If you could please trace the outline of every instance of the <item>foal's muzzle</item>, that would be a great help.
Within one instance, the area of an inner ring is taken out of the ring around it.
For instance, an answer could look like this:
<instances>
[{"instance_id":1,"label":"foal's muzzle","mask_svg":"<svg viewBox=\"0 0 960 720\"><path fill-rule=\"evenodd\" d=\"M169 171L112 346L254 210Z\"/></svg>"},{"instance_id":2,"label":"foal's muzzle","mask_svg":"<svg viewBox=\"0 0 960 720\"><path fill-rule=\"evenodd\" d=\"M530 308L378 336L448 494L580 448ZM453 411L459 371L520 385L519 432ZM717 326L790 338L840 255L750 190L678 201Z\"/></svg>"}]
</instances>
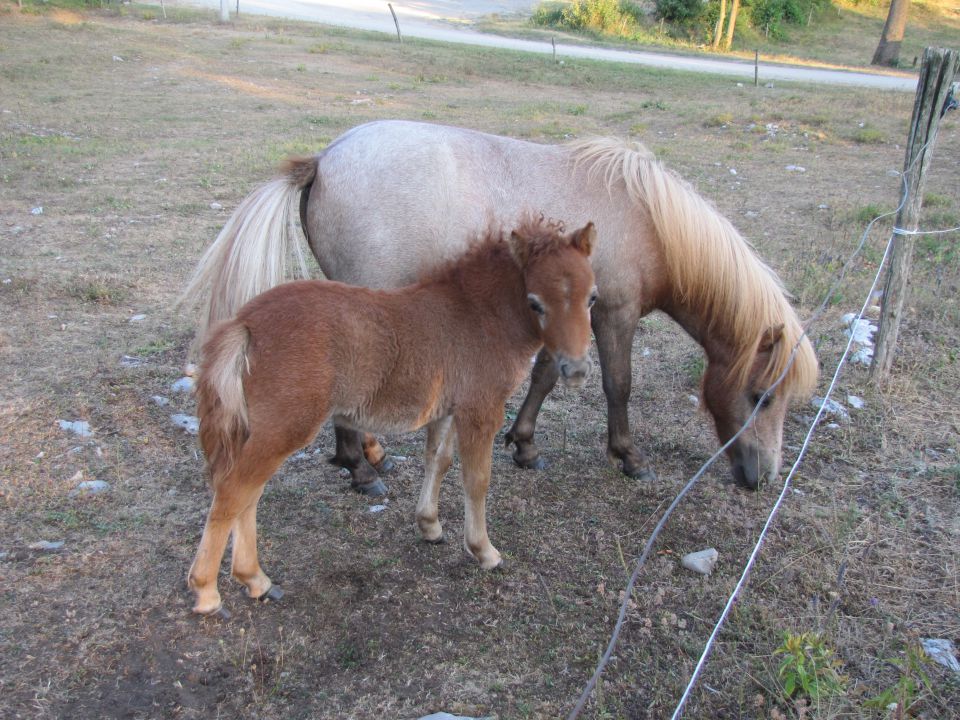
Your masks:
<instances>
[{"instance_id":1,"label":"foal's muzzle","mask_svg":"<svg viewBox=\"0 0 960 720\"><path fill-rule=\"evenodd\" d=\"M560 376L566 386L576 388L582 386L586 380L591 370L592 365L588 356L580 359L573 359L565 357L558 357L557 362Z\"/></svg>"}]
</instances>

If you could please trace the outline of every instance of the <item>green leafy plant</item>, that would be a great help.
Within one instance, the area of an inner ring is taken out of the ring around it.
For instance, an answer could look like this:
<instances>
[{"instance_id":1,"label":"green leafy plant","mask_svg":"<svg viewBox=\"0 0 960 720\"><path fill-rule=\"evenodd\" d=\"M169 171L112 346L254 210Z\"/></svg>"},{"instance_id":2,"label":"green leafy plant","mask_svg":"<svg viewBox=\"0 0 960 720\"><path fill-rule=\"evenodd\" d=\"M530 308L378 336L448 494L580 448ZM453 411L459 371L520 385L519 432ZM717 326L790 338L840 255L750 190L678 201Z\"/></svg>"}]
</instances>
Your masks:
<instances>
[{"instance_id":1,"label":"green leafy plant","mask_svg":"<svg viewBox=\"0 0 960 720\"><path fill-rule=\"evenodd\" d=\"M846 678L838 672L842 664L819 633L807 632L797 634L786 632L781 646L776 649L774 654L783 656L778 669L778 675L783 684L783 690L786 697L791 699L805 697L815 702L825 697L842 693L846 685Z\"/></svg>"},{"instance_id":2,"label":"green leafy plant","mask_svg":"<svg viewBox=\"0 0 960 720\"><path fill-rule=\"evenodd\" d=\"M924 693L932 686L923 666L931 661L920 643L914 643L907 646L904 658L892 658L885 661L899 668L900 677L897 683L865 702L865 707L880 710L893 720L905 720L914 716L912 711L922 698Z\"/></svg>"}]
</instances>

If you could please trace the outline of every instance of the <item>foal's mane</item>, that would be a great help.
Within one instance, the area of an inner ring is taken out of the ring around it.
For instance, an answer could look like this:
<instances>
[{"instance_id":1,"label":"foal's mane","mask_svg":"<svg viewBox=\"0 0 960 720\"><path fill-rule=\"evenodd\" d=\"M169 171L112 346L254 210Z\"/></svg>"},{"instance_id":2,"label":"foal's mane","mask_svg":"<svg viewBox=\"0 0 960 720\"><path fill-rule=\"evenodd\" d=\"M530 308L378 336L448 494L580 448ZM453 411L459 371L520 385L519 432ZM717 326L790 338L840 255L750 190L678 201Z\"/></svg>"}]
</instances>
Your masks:
<instances>
[{"instance_id":1,"label":"foal's mane","mask_svg":"<svg viewBox=\"0 0 960 720\"><path fill-rule=\"evenodd\" d=\"M731 356L728 381L741 390L747 386L761 338L767 330L782 325L784 330L757 382L768 386L787 369L794 346L798 346L795 360L786 372L781 388L796 399L812 393L817 378L817 360L796 314L789 303L781 281L725 217L685 181L661 165L646 147L613 138L595 138L570 142L576 164L586 166L591 179L602 179L609 190L622 183L629 197L648 209L673 291L673 301L703 319L705 335L725 339Z\"/></svg>"},{"instance_id":2,"label":"foal's mane","mask_svg":"<svg viewBox=\"0 0 960 720\"><path fill-rule=\"evenodd\" d=\"M442 262L419 277L418 283L423 284L446 281L452 278L460 279L468 274L472 275L489 270L494 273L501 273L500 265L508 259L520 269L537 257L570 246L574 236L565 234L564 223L529 213L513 228L489 228L483 235L470 245L469 249L461 256ZM521 258L510 240L513 233L524 239L524 252Z\"/></svg>"}]
</instances>

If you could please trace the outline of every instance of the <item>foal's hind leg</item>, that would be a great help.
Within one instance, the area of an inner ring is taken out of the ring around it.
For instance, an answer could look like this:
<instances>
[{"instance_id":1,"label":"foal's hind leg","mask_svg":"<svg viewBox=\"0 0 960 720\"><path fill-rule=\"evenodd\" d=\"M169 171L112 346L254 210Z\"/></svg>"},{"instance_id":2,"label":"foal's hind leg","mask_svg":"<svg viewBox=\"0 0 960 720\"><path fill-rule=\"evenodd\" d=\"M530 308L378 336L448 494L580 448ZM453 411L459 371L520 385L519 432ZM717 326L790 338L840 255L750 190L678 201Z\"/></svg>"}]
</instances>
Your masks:
<instances>
[{"instance_id":1,"label":"foal's hind leg","mask_svg":"<svg viewBox=\"0 0 960 720\"><path fill-rule=\"evenodd\" d=\"M599 311L594 313L592 325L597 344L602 376L602 383L608 406L608 456L612 462L622 461L622 471L630 477L654 482L656 478L644 453L634 445L629 426L628 407L632 378L631 352L638 319L631 311Z\"/></svg>"},{"instance_id":2,"label":"foal's hind leg","mask_svg":"<svg viewBox=\"0 0 960 720\"><path fill-rule=\"evenodd\" d=\"M285 454L271 460L251 460L244 452L230 473L216 482L213 499L196 557L188 574L188 586L197 594L193 611L204 615L217 612L222 604L216 581L230 530L241 530L235 533L234 568L239 565L241 573L258 587L270 588L270 581L259 568L256 556L256 520L255 509L267 481L285 458ZM252 563L249 555L253 548Z\"/></svg>"},{"instance_id":3,"label":"foal's hind leg","mask_svg":"<svg viewBox=\"0 0 960 720\"><path fill-rule=\"evenodd\" d=\"M513 425L505 437L505 443L508 447L512 443L516 446L513 455L514 463L523 468L541 470L546 466L534 441L537 418L544 400L556 384L559 377L559 371L553 357L543 348L537 355L531 374L530 387Z\"/></svg>"},{"instance_id":4,"label":"foal's hind leg","mask_svg":"<svg viewBox=\"0 0 960 720\"><path fill-rule=\"evenodd\" d=\"M365 456L364 435L358 431L338 426L335 419L336 454L329 459L330 463L349 470L351 477L351 487L359 493L375 497L386 495L387 487ZM374 438L373 442L379 445Z\"/></svg>"},{"instance_id":5,"label":"foal's hind leg","mask_svg":"<svg viewBox=\"0 0 960 720\"><path fill-rule=\"evenodd\" d=\"M261 486L256 498L246 509L241 512L234 524L233 531L233 545L231 575L246 587L249 597L257 599L279 599L284 592L263 572L258 560L256 515L258 502L265 486Z\"/></svg>"},{"instance_id":6,"label":"foal's hind leg","mask_svg":"<svg viewBox=\"0 0 960 720\"><path fill-rule=\"evenodd\" d=\"M452 464L456 434L451 432L452 415L428 425L424 460L425 466L425 476L416 510L416 521L424 540L433 543L443 542L443 530L438 518L438 501L442 480Z\"/></svg>"}]
</instances>

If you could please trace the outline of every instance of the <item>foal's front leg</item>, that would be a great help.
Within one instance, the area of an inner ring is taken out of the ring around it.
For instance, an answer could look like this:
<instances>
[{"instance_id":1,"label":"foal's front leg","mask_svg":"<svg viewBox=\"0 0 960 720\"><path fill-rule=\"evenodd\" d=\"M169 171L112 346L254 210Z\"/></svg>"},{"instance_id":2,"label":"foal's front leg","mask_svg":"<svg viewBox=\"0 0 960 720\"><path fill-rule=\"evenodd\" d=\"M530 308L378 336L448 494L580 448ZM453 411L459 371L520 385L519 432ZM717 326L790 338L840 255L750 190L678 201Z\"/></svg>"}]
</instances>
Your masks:
<instances>
[{"instance_id":1,"label":"foal's front leg","mask_svg":"<svg viewBox=\"0 0 960 720\"><path fill-rule=\"evenodd\" d=\"M487 534L485 513L486 497L490 481L493 443L499 420L503 415L502 405L493 415L475 416L456 416L456 424L462 468L465 510L464 515L464 544L467 550L480 564L483 569L490 570L500 565L502 561L500 553L491 543Z\"/></svg>"},{"instance_id":2,"label":"foal's front leg","mask_svg":"<svg viewBox=\"0 0 960 720\"><path fill-rule=\"evenodd\" d=\"M449 416L428 425L425 452L425 476L416 510L416 521L424 540L433 543L443 542L443 530L438 518L438 501L442 480L452 464L456 434L451 431L453 418Z\"/></svg>"},{"instance_id":3,"label":"foal's front leg","mask_svg":"<svg viewBox=\"0 0 960 720\"><path fill-rule=\"evenodd\" d=\"M368 459L380 457L376 464L383 472L392 468L392 464L380 445L372 435L366 435L357 431L339 426L334 420L336 447L335 455L329 459L330 463L346 469L351 473L351 488L362 494L377 497L387 495L387 486L379 477L373 463Z\"/></svg>"}]
</instances>

